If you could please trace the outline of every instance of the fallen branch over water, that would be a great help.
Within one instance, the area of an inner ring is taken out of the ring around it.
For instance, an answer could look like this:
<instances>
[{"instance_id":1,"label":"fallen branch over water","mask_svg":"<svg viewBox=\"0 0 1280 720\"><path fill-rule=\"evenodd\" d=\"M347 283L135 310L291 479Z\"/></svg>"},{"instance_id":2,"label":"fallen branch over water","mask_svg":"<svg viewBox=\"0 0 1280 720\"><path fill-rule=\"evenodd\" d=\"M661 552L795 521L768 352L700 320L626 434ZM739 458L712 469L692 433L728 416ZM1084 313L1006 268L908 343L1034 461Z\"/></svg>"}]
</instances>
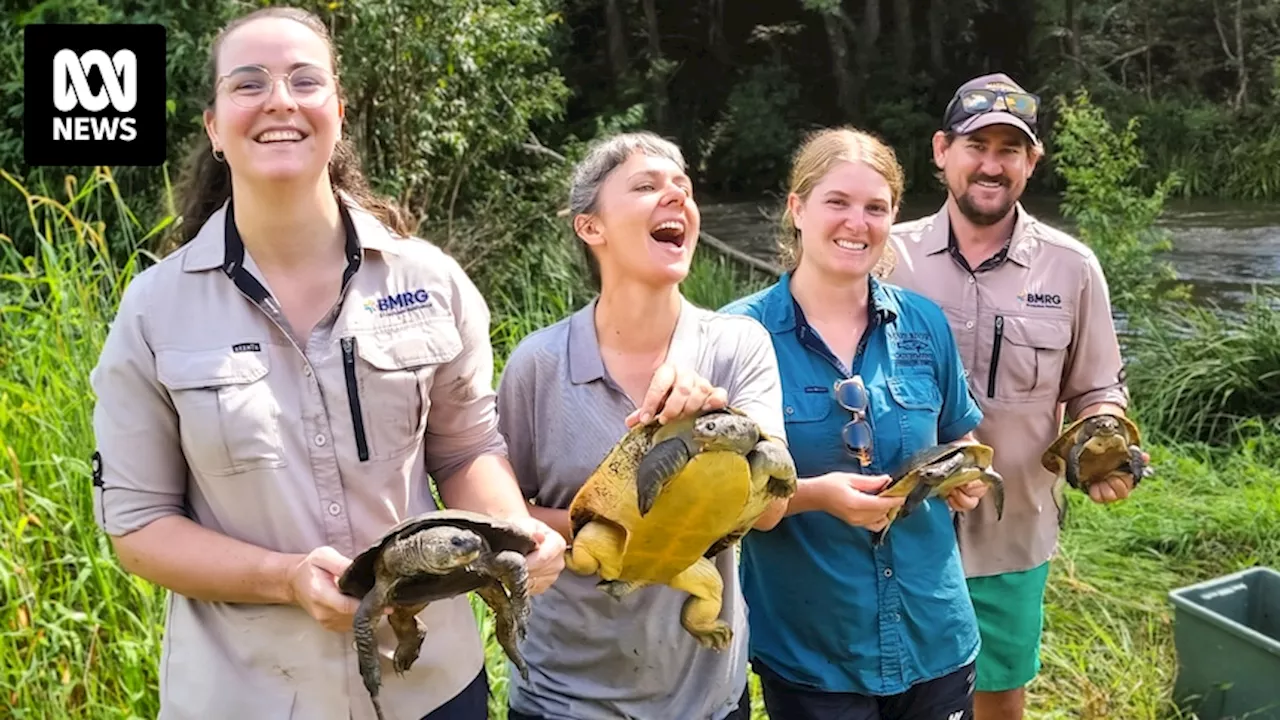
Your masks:
<instances>
[{"instance_id":1,"label":"fallen branch over water","mask_svg":"<svg viewBox=\"0 0 1280 720\"><path fill-rule=\"evenodd\" d=\"M775 276L780 276L783 272L782 268L774 264L746 253L733 247L705 231L700 231L700 241L706 243L716 250L735 259Z\"/></svg>"}]
</instances>

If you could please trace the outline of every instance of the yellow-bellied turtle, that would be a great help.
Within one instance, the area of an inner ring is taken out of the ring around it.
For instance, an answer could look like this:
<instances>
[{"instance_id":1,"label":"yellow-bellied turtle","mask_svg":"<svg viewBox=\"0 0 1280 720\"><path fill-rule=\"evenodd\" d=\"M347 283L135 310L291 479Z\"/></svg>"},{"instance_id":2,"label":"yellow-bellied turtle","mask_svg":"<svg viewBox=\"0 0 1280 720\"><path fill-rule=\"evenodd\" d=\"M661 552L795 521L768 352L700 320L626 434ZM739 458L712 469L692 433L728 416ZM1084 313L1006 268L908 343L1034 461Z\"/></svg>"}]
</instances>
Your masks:
<instances>
[{"instance_id":1,"label":"yellow-bellied turtle","mask_svg":"<svg viewBox=\"0 0 1280 720\"><path fill-rule=\"evenodd\" d=\"M730 627L718 618L724 586L712 559L744 536L773 499L790 497L797 486L795 465L785 445L764 433L753 420L737 409L709 411L666 425L654 422L635 426L619 440L573 498L569 510L572 536L565 567L580 575L599 575L598 587L617 599L644 585L661 584L690 593L681 613L682 626L704 646L721 651L733 637Z\"/></svg>"},{"instance_id":2,"label":"yellow-bellied turtle","mask_svg":"<svg viewBox=\"0 0 1280 720\"><path fill-rule=\"evenodd\" d=\"M994 451L989 445L973 442L935 445L916 452L905 461L886 486L876 494L883 497L906 497L901 506L888 512L889 523L875 536L875 544L882 544L894 519L907 516L929 497L947 495L956 488L978 479L990 486L997 513L997 519L1002 519L1004 500L1003 477L991 467Z\"/></svg>"},{"instance_id":3,"label":"yellow-bellied turtle","mask_svg":"<svg viewBox=\"0 0 1280 720\"><path fill-rule=\"evenodd\" d=\"M532 537L516 524L475 512L451 509L426 512L398 523L357 556L338 580L340 592L362 600L352 622L360 672L379 719L384 717L377 697L381 679L373 627L388 605L394 608L388 619L398 641L392 667L401 674L417 659L427 628L416 615L430 603L474 590L495 613L495 636L525 679L529 671L516 645L529 615L526 556L537 546Z\"/></svg>"},{"instance_id":4,"label":"yellow-bellied turtle","mask_svg":"<svg viewBox=\"0 0 1280 720\"><path fill-rule=\"evenodd\" d=\"M1077 420L1067 427L1044 452L1041 459L1043 467L1063 479L1072 487L1087 493L1091 485L1104 480L1115 471L1132 473L1135 485L1153 472L1142 456L1140 431L1131 419L1123 415L1108 413L1098 413Z\"/></svg>"}]
</instances>

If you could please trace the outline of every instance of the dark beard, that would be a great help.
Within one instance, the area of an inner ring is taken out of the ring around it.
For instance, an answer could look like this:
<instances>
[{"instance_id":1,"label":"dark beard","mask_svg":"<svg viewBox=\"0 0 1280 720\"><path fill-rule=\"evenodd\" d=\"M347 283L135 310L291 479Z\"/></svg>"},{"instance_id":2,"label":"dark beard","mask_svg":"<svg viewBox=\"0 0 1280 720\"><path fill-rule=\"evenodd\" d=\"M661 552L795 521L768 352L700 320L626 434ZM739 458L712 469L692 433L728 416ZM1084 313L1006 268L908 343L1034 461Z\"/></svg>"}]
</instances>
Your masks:
<instances>
[{"instance_id":1,"label":"dark beard","mask_svg":"<svg viewBox=\"0 0 1280 720\"><path fill-rule=\"evenodd\" d=\"M993 212L986 212L973 205L968 197L967 193L957 193L953 191L952 193L956 200L957 207L968 220L975 225L984 227L993 225L1005 218L1014 206L1017 198L1012 198L997 210ZM982 176L970 178L970 183L975 183L982 180L994 180L1001 183L1002 187L1009 188L1009 181L1005 178L993 178Z\"/></svg>"}]
</instances>

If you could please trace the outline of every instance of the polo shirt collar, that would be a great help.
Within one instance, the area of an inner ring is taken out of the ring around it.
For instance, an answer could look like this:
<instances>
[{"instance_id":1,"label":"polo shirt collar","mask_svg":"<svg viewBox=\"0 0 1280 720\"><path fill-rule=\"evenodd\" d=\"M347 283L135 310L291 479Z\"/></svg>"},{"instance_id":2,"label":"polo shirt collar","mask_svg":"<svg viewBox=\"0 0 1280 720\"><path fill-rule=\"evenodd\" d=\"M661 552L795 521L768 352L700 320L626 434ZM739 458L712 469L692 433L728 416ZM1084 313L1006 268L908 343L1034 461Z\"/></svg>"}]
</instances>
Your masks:
<instances>
[{"instance_id":1,"label":"polo shirt collar","mask_svg":"<svg viewBox=\"0 0 1280 720\"><path fill-rule=\"evenodd\" d=\"M584 384L605 378L605 369L601 356L594 318L599 299L598 295L584 307L573 314L569 321L568 344L569 372L571 383ZM697 315L699 309L681 295L679 313L668 351L666 362L682 367L693 368L697 362L700 340L700 325Z\"/></svg>"},{"instance_id":2,"label":"polo shirt collar","mask_svg":"<svg viewBox=\"0 0 1280 720\"><path fill-rule=\"evenodd\" d=\"M1015 223L1007 245L1006 259L1012 260L1022 266L1029 267L1032 253L1032 243L1028 233L1032 226L1036 221L1019 202L1015 204ZM945 203L934 216L920 244L927 256L949 251L951 234L949 214Z\"/></svg>"}]
</instances>

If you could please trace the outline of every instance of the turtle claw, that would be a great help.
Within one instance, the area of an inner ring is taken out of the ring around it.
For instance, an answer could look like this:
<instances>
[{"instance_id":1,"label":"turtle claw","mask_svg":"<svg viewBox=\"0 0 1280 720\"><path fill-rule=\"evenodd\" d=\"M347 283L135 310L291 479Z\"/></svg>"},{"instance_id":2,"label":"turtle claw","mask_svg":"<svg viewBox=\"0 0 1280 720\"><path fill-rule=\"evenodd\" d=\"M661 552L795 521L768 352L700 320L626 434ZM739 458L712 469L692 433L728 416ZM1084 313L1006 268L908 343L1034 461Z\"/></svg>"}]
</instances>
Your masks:
<instances>
[{"instance_id":1,"label":"turtle claw","mask_svg":"<svg viewBox=\"0 0 1280 720\"><path fill-rule=\"evenodd\" d=\"M704 648L719 652L727 648L732 638L732 630L724 621L717 621L716 625L712 628L706 631L696 634L695 636L700 645Z\"/></svg>"}]
</instances>

